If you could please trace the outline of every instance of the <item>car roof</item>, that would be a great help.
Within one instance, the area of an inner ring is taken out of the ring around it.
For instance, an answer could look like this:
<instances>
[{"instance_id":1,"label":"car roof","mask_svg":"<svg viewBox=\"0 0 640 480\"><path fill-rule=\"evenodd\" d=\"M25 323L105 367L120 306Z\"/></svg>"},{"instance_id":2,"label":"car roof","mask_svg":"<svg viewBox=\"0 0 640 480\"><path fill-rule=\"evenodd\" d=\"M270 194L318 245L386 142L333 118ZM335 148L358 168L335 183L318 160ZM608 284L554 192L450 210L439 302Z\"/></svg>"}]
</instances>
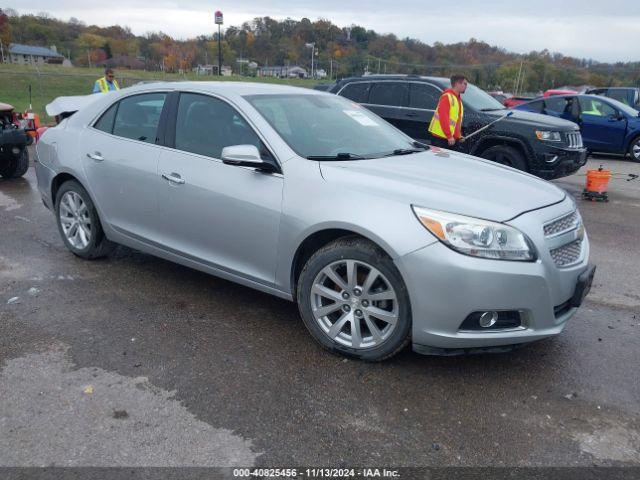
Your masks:
<instances>
[{"instance_id":1,"label":"car roof","mask_svg":"<svg viewBox=\"0 0 640 480\"><path fill-rule=\"evenodd\" d=\"M228 96L230 95L237 96L268 94L308 94L321 95L324 93L310 88L297 87L286 85L255 82L221 81L180 81L178 82L154 82L137 84L125 90L130 91L140 91L140 92L165 88L172 90L195 90Z\"/></svg>"},{"instance_id":2,"label":"car roof","mask_svg":"<svg viewBox=\"0 0 640 480\"><path fill-rule=\"evenodd\" d=\"M341 84L360 81L394 80L399 80L422 81L436 83L436 84L448 86L450 83L450 79L445 77L437 77L403 74L376 74L372 75L369 75L353 77L347 77L337 82Z\"/></svg>"}]
</instances>

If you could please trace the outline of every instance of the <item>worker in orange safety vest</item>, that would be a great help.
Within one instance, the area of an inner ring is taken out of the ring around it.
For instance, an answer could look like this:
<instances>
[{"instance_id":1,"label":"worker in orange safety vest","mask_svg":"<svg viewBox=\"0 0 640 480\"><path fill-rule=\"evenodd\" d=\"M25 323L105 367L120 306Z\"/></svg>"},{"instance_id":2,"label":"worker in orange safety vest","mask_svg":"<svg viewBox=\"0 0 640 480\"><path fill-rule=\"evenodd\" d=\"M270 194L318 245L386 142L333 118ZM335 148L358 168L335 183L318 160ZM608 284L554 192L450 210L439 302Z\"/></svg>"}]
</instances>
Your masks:
<instances>
[{"instance_id":1,"label":"worker in orange safety vest","mask_svg":"<svg viewBox=\"0 0 640 480\"><path fill-rule=\"evenodd\" d=\"M436 110L430 124L429 129L431 136L431 144L443 148L454 148L457 142L463 142L464 138L461 132L461 128L464 111L461 95L466 91L468 83L467 78L463 75L455 75L451 76L451 88L445 90L441 96Z\"/></svg>"}]
</instances>

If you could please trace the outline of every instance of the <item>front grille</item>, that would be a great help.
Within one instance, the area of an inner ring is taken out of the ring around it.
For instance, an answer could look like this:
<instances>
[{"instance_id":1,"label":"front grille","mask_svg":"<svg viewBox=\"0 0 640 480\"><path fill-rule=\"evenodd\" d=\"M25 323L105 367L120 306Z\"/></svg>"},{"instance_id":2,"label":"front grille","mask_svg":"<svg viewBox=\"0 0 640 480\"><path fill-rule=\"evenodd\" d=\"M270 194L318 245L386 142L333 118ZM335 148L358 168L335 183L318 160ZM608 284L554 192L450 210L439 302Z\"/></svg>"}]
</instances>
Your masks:
<instances>
[{"instance_id":1,"label":"front grille","mask_svg":"<svg viewBox=\"0 0 640 480\"><path fill-rule=\"evenodd\" d=\"M545 237L550 237L573 230L579 227L581 222L580 216L577 209L569 214L562 217L544 225L544 233Z\"/></svg>"},{"instance_id":2,"label":"front grille","mask_svg":"<svg viewBox=\"0 0 640 480\"><path fill-rule=\"evenodd\" d=\"M557 267L568 267L578 262L581 256L582 250L582 239L577 240L557 248L550 250L551 256Z\"/></svg>"},{"instance_id":3,"label":"front grille","mask_svg":"<svg viewBox=\"0 0 640 480\"><path fill-rule=\"evenodd\" d=\"M578 149L583 147L583 143L581 133L579 132L570 132L566 134L567 138L568 147L572 149Z\"/></svg>"}]
</instances>

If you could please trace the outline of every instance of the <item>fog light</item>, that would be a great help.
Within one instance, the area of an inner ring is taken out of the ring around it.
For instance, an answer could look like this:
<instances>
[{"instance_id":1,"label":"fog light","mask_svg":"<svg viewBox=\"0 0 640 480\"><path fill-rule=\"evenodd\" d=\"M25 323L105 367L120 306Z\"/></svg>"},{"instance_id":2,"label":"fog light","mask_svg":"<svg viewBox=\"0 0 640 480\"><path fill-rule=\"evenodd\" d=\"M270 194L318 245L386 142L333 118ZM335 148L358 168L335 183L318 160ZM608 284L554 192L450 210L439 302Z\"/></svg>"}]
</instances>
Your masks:
<instances>
[{"instance_id":1,"label":"fog light","mask_svg":"<svg viewBox=\"0 0 640 480\"><path fill-rule=\"evenodd\" d=\"M20 154L21 150L19 147L15 146L12 148L12 152L15 156L16 155Z\"/></svg>"},{"instance_id":2,"label":"fog light","mask_svg":"<svg viewBox=\"0 0 640 480\"><path fill-rule=\"evenodd\" d=\"M517 328L522 327L522 319L520 311L516 310L486 311L484 310L474 312L468 315L458 329L462 331L492 331Z\"/></svg>"},{"instance_id":3,"label":"fog light","mask_svg":"<svg viewBox=\"0 0 640 480\"><path fill-rule=\"evenodd\" d=\"M495 311L483 312L478 321L479 325L484 328L489 328L493 326L497 322L498 318L498 312Z\"/></svg>"}]
</instances>

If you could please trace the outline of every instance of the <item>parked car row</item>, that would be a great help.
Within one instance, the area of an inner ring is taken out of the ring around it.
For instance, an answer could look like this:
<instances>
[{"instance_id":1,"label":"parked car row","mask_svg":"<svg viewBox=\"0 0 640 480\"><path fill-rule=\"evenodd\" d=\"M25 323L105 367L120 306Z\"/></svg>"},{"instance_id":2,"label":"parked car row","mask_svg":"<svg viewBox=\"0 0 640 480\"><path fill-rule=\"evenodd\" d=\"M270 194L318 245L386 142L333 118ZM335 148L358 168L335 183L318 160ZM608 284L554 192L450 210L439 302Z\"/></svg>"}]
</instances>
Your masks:
<instances>
[{"instance_id":1,"label":"parked car row","mask_svg":"<svg viewBox=\"0 0 640 480\"><path fill-rule=\"evenodd\" d=\"M52 211L64 244L74 254L87 260L107 255L118 243L297 302L304 325L323 348L364 360L383 360L411 344L416 351L428 354L452 354L479 351L507 351L518 345L558 335L590 290L595 268L589 265L589 242L575 203L567 193L552 184L500 164L445 150L431 150L369 111L374 109L421 139L423 130L413 124L415 115L426 123L433 103L445 85L443 79L369 78L367 83L352 80L340 84L339 95L284 86L222 82L152 83L92 97L81 105L70 99L57 109L76 112L45 132L37 146L36 171L39 191L46 206ZM580 136L574 123L520 111L501 128L503 138L482 150L495 149L521 138L525 149L540 142L532 154L518 153L535 167L543 156L567 152L571 165L583 157L583 149L571 143ZM467 95L473 127L501 114L502 106L474 86ZM536 136L538 131L558 132L563 147ZM358 98L367 108L345 97Z\"/></svg>"},{"instance_id":2,"label":"parked car row","mask_svg":"<svg viewBox=\"0 0 640 480\"><path fill-rule=\"evenodd\" d=\"M568 95L554 96L536 100L517 106L516 110L542 114L571 121L579 125L585 147L590 151L597 152L620 154L628 154L633 161L640 162L640 111L614 99L603 96L574 94Z\"/></svg>"},{"instance_id":3,"label":"parked car row","mask_svg":"<svg viewBox=\"0 0 640 480\"><path fill-rule=\"evenodd\" d=\"M586 163L586 151L583 147L578 125L558 118L551 118L543 115L517 111L513 115L459 147L463 152L491 160L548 179L556 178L572 174ZM329 91L359 103L386 120L411 137L424 143L430 143L428 127L442 92L451 86L447 78L400 75L371 75L343 79L331 87ZM463 134L467 135L505 115L506 108L484 91L470 84L462 99L465 111L463 119Z\"/></svg>"}]
</instances>

